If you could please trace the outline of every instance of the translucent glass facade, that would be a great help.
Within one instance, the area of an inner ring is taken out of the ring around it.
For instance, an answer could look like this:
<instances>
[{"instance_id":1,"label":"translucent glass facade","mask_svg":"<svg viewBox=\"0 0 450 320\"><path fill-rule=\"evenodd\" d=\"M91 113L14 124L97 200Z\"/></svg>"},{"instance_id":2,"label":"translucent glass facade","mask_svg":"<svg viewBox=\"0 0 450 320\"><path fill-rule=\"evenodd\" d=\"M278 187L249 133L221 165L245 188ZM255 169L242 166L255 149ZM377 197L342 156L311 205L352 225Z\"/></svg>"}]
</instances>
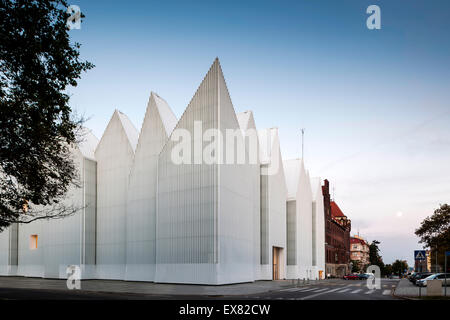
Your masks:
<instances>
[{"instance_id":1,"label":"translucent glass facade","mask_svg":"<svg viewBox=\"0 0 450 320\"><path fill-rule=\"evenodd\" d=\"M256 131L256 124L251 110L236 115L219 61L215 60L181 117L178 121L166 101L155 93L151 93L140 134L124 113L115 111L100 141L91 136L73 151L83 187L69 191L66 201L83 209L67 219L34 222L28 225L12 226L0 234L0 274L56 278L65 278L68 265L82 266L82 278L205 284L221 284L276 279L314 278L324 263L323 202L319 179L312 183L301 161L282 162L278 130L274 128ZM240 144L244 146L247 163L237 162ZM30 250L30 238L37 235L37 247ZM213 129L220 133L222 139L205 134ZM231 139L236 142L231 150L225 148ZM178 156L183 156L183 163L173 160ZM235 134L229 138L226 130L232 130ZM248 162L256 152L256 162ZM251 141L253 129L257 140ZM186 147L180 149L180 142L186 143ZM214 161L205 161L206 155ZM235 157L230 164L226 160Z\"/></svg>"}]
</instances>

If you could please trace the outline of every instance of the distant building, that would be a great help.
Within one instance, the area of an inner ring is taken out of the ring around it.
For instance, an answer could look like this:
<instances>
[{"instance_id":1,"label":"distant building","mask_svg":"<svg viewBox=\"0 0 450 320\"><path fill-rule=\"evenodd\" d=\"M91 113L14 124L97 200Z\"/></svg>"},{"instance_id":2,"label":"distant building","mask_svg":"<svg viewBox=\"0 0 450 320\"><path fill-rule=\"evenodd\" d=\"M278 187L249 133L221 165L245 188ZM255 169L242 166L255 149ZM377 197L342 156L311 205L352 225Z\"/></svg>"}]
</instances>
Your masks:
<instances>
[{"instance_id":1,"label":"distant building","mask_svg":"<svg viewBox=\"0 0 450 320\"><path fill-rule=\"evenodd\" d=\"M364 271L369 264L369 246L368 242L358 235L356 235L350 238L350 259L353 261L358 261L361 271Z\"/></svg>"},{"instance_id":2,"label":"distant building","mask_svg":"<svg viewBox=\"0 0 450 320\"><path fill-rule=\"evenodd\" d=\"M427 250L426 254L427 260L426 258L427 264L427 266L426 267L428 272L431 272L431 251L429 250Z\"/></svg>"},{"instance_id":3,"label":"distant building","mask_svg":"<svg viewBox=\"0 0 450 320\"><path fill-rule=\"evenodd\" d=\"M351 220L346 217L336 203L330 199L329 186L329 181L325 179L322 191L324 198L325 224L325 259L326 263L325 267L327 276L336 277L341 277L349 272L350 254L350 242Z\"/></svg>"}]
</instances>

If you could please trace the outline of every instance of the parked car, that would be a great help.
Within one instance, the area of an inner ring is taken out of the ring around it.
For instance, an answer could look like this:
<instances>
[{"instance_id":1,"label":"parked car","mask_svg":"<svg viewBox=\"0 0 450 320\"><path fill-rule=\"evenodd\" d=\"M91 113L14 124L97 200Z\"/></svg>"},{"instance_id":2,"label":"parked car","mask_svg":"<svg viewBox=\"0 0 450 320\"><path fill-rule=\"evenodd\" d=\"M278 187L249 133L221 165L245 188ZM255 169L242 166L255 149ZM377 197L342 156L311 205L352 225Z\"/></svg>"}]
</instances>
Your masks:
<instances>
[{"instance_id":1,"label":"parked car","mask_svg":"<svg viewBox=\"0 0 450 320\"><path fill-rule=\"evenodd\" d=\"M408 281L409 280L412 282L413 277L418 273L416 272L411 273L408 277Z\"/></svg>"},{"instance_id":2,"label":"parked car","mask_svg":"<svg viewBox=\"0 0 450 320\"><path fill-rule=\"evenodd\" d=\"M423 279L424 279L429 276L434 274L432 273L427 272L423 273L417 273L412 279L413 284L416 284L417 281Z\"/></svg>"},{"instance_id":3,"label":"parked car","mask_svg":"<svg viewBox=\"0 0 450 320\"><path fill-rule=\"evenodd\" d=\"M427 281L434 280L439 280L442 282L442 286L446 286L450 285L450 275L448 272L447 274L443 273L435 273L437 274L433 274L425 278L417 280L415 284L422 287L426 287L427 285Z\"/></svg>"},{"instance_id":4,"label":"parked car","mask_svg":"<svg viewBox=\"0 0 450 320\"><path fill-rule=\"evenodd\" d=\"M370 278L374 278L375 277L374 274L370 273L362 273L364 274L359 274L358 276L360 281L361 280L365 280Z\"/></svg>"},{"instance_id":5,"label":"parked car","mask_svg":"<svg viewBox=\"0 0 450 320\"><path fill-rule=\"evenodd\" d=\"M356 274L347 274L349 275L344 275L343 278L345 280L359 280L359 276Z\"/></svg>"}]
</instances>

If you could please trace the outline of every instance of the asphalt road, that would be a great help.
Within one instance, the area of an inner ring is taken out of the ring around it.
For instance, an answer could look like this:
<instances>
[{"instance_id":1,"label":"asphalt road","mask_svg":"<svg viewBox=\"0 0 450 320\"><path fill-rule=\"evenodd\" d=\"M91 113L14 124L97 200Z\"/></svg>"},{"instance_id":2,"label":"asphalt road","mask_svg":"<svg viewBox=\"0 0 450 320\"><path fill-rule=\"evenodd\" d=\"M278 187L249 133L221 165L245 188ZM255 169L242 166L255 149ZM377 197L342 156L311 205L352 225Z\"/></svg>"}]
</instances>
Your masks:
<instances>
[{"instance_id":1,"label":"asphalt road","mask_svg":"<svg viewBox=\"0 0 450 320\"><path fill-rule=\"evenodd\" d=\"M338 280L328 281L312 285L305 285L295 288L288 288L257 295L248 296L242 298L255 299L286 300L391 300L396 299L392 294L399 280L381 279L381 289L370 290L366 285L366 281L356 280Z\"/></svg>"},{"instance_id":2,"label":"asphalt road","mask_svg":"<svg viewBox=\"0 0 450 320\"><path fill-rule=\"evenodd\" d=\"M206 300L211 299L220 300L224 299L237 300L243 299L256 300L391 300L396 298L391 295L399 280L394 280L382 279L381 284L381 289L371 290L367 288L366 281L350 280L332 280L310 285L306 284L298 287L291 287L259 294L236 296L216 296L162 295L137 294L125 293L115 293L84 291L66 290L49 290L9 288L0 288L0 300L21 300L25 299L38 300L138 300L145 299L156 300L167 299Z\"/></svg>"}]
</instances>

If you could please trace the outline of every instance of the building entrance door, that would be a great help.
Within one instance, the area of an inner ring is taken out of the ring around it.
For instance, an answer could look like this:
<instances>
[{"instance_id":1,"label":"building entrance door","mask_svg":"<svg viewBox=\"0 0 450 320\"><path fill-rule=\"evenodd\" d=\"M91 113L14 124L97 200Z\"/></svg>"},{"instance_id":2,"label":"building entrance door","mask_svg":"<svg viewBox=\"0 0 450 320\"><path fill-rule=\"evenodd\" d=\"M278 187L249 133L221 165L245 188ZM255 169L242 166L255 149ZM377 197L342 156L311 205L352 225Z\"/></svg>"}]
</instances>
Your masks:
<instances>
[{"instance_id":1,"label":"building entrance door","mask_svg":"<svg viewBox=\"0 0 450 320\"><path fill-rule=\"evenodd\" d=\"M281 248L277 247L273 247L273 280L279 280L280 278L280 264L281 260L280 258Z\"/></svg>"}]
</instances>

